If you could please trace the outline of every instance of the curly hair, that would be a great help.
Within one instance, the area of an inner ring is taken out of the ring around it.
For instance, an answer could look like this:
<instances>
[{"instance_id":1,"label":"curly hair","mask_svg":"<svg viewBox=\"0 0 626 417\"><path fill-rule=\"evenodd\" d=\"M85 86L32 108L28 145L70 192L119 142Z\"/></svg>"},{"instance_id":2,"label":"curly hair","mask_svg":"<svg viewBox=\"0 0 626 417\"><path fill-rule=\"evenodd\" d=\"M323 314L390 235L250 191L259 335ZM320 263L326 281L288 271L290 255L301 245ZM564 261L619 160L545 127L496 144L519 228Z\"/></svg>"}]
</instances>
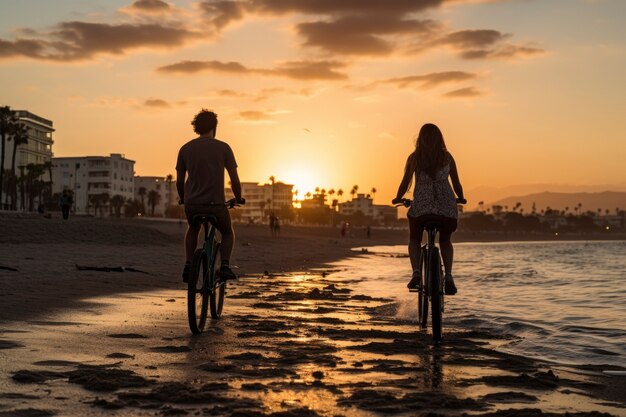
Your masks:
<instances>
[{"instance_id":1,"label":"curly hair","mask_svg":"<svg viewBox=\"0 0 626 417\"><path fill-rule=\"evenodd\" d=\"M195 116L191 123L193 127L195 132L199 134L205 134L210 132L216 129L218 121L217 120L217 115L215 112L202 108Z\"/></svg>"}]
</instances>

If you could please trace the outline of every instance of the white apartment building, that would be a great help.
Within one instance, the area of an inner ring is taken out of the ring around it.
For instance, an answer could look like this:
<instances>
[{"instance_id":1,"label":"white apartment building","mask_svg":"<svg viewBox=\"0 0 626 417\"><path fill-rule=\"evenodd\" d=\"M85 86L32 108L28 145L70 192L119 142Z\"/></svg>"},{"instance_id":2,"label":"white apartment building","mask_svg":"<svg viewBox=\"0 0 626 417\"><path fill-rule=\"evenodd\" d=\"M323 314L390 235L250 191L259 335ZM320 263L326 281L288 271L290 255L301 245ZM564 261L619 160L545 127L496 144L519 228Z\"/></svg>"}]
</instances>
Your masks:
<instances>
[{"instance_id":1,"label":"white apartment building","mask_svg":"<svg viewBox=\"0 0 626 417\"><path fill-rule=\"evenodd\" d=\"M155 206L154 211L154 216L164 216L168 207L176 205L178 201L178 197L176 189L176 185L174 179L168 181L166 177L152 176L134 176L134 198L139 201L143 201L147 215L152 215L152 209L149 196L151 191L155 191L159 194L158 202Z\"/></svg>"},{"instance_id":2,"label":"white apartment building","mask_svg":"<svg viewBox=\"0 0 626 417\"><path fill-rule=\"evenodd\" d=\"M397 218L397 210L394 206L382 205L374 205L372 198L368 197L364 194L357 194L357 197L347 202L341 203L338 205L340 214L345 215L351 215L359 211L368 217L371 217L381 221L394 220Z\"/></svg>"},{"instance_id":3,"label":"white apartment building","mask_svg":"<svg viewBox=\"0 0 626 417\"><path fill-rule=\"evenodd\" d=\"M280 182L276 182L273 184L261 184L254 182L242 182L242 195L246 200L246 204L238 208L240 211L242 221L247 222L251 220L257 222L262 222L267 220L272 211L280 217L280 210L284 207L293 207L293 185ZM226 188L226 199L234 198L231 189Z\"/></svg>"},{"instance_id":4,"label":"white apartment building","mask_svg":"<svg viewBox=\"0 0 626 417\"><path fill-rule=\"evenodd\" d=\"M75 212L79 214L94 213L90 197L99 194L108 194L109 198L118 195L122 196L126 201L134 198L134 161L126 158L123 154L111 154L108 156L56 157L52 159L53 166L52 170L53 176L53 193L60 193L64 190L70 190L74 195Z\"/></svg>"},{"instance_id":5,"label":"white apartment building","mask_svg":"<svg viewBox=\"0 0 626 417\"><path fill-rule=\"evenodd\" d=\"M17 147L15 158L15 174L19 176L27 173L27 164L43 164L51 161L53 155L52 150L53 141L52 134L55 130L51 121L25 110L16 110L15 113L18 119L18 123L26 125L28 129L28 142ZM6 171L12 169L12 159L15 145L13 139L9 137L5 143L5 148L4 167ZM0 202L0 208L4 207L8 209L8 195L4 195L4 201ZM48 174L44 174L41 178L46 181L49 181ZM22 199L18 197L17 202L20 205ZM21 206L17 209L23 209Z\"/></svg>"},{"instance_id":6,"label":"white apartment building","mask_svg":"<svg viewBox=\"0 0 626 417\"><path fill-rule=\"evenodd\" d=\"M16 156L16 162L15 173L19 175L20 171L20 167L24 167L29 164L42 164L46 162L50 162L53 155L52 150L53 141L52 134L55 130L51 121L25 110L16 110L15 113L20 123L26 125L28 129L28 143L18 146ZM11 169L11 161L14 145L14 141L11 139L6 141L5 146L5 159L4 163L5 169Z\"/></svg>"}]
</instances>

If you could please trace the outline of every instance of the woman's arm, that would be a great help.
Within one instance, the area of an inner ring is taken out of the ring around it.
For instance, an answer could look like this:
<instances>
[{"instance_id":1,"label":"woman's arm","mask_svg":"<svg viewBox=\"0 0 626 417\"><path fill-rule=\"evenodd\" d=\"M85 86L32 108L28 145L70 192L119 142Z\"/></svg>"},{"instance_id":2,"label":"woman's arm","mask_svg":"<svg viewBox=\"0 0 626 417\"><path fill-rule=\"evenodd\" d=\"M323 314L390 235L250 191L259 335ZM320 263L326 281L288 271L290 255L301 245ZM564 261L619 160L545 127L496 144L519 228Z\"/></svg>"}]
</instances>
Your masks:
<instances>
[{"instance_id":1,"label":"woman's arm","mask_svg":"<svg viewBox=\"0 0 626 417\"><path fill-rule=\"evenodd\" d=\"M409 187L411 180L416 168L414 162L414 152L408 158L406 164L403 177L398 189L396 197L394 201L402 199Z\"/></svg>"},{"instance_id":2,"label":"woman's arm","mask_svg":"<svg viewBox=\"0 0 626 417\"><path fill-rule=\"evenodd\" d=\"M464 199L463 189L460 182L458 172L454 158L450 155L451 160L450 165L450 176L453 188L456 194L459 199Z\"/></svg>"}]
</instances>

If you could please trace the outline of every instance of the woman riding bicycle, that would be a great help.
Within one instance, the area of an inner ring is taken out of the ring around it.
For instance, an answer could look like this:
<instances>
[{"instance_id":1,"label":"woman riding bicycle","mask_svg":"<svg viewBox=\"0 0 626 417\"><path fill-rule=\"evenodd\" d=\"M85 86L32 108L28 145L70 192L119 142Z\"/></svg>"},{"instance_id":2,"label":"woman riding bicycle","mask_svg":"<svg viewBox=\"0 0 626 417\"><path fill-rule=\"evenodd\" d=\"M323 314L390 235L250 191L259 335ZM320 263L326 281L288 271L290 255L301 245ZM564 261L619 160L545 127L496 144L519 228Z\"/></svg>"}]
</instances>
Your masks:
<instances>
[{"instance_id":1,"label":"woman riding bicycle","mask_svg":"<svg viewBox=\"0 0 626 417\"><path fill-rule=\"evenodd\" d=\"M410 186L413 176L415 176L415 183L413 200L408 212L408 219L410 231L409 255L413 271L411 280L407 285L410 289L417 288L421 280L420 259L420 246L425 225L429 223L437 223L439 231L439 242L445 270L445 294L454 295L457 291L452 275L453 251L451 236L457 227L458 210L457 203L454 193L463 201L463 190L459 180L456 164L451 154L447 151L442 133L436 125L428 123L422 126L417 139L415 151L409 155L405 168L404 175L393 203L398 204L403 202L403 197ZM452 188L448 180L449 176L452 183Z\"/></svg>"}]
</instances>

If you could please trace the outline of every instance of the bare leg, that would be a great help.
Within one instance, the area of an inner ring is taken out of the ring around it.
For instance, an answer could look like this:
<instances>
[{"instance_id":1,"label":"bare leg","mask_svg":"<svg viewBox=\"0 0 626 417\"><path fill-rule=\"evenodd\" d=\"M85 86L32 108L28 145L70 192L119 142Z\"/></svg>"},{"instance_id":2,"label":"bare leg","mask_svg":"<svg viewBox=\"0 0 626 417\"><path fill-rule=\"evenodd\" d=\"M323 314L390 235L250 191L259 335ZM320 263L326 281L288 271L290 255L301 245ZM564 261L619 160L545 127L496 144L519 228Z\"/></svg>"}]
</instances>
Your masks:
<instances>
[{"instance_id":1,"label":"bare leg","mask_svg":"<svg viewBox=\"0 0 626 417\"><path fill-rule=\"evenodd\" d=\"M421 266L420 264L421 244L422 239L423 235L423 228L419 227L415 219L409 216L408 217L410 232L409 243L408 248L409 256L413 272L414 271L419 271Z\"/></svg>"},{"instance_id":2,"label":"bare leg","mask_svg":"<svg viewBox=\"0 0 626 417\"><path fill-rule=\"evenodd\" d=\"M201 225L195 225L193 226L189 226L186 233L185 238L185 244L186 262L192 262L193 255L197 246L198 234L201 228Z\"/></svg>"},{"instance_id":3,"label":"bare leg","mask_svg":"<svg viewBox=\"0 0 626 417\"><path fill-rule=\"evenodd\" d=\"M450 240L444 242L440 242L441 252L442 257L444 266L445 274L447 276L452 275L453 253L453 246Z\"/></svg>"},{"instance_id":4,"label":"bare leg","mask_svg":"<svg viewBox=\"0 0 626 417\"><path fill-rule=\"evenodd\" d=\"M411 239L409 243L408 248L409 256L413 272L420 269L420 250L421 242L416 240Z\"/></svg>"},{"instance_id":5,"label":"bare leg","mask_svg":"<svg viewBox=\"0 0 626 417\"><path fill-rule=\"evenodd\" d=\"M222 233L221 240L220 252L222 261L230 261L231 256L234 244L234 232L231 226L226 234Z\"/></svg>"}]
</instances>

